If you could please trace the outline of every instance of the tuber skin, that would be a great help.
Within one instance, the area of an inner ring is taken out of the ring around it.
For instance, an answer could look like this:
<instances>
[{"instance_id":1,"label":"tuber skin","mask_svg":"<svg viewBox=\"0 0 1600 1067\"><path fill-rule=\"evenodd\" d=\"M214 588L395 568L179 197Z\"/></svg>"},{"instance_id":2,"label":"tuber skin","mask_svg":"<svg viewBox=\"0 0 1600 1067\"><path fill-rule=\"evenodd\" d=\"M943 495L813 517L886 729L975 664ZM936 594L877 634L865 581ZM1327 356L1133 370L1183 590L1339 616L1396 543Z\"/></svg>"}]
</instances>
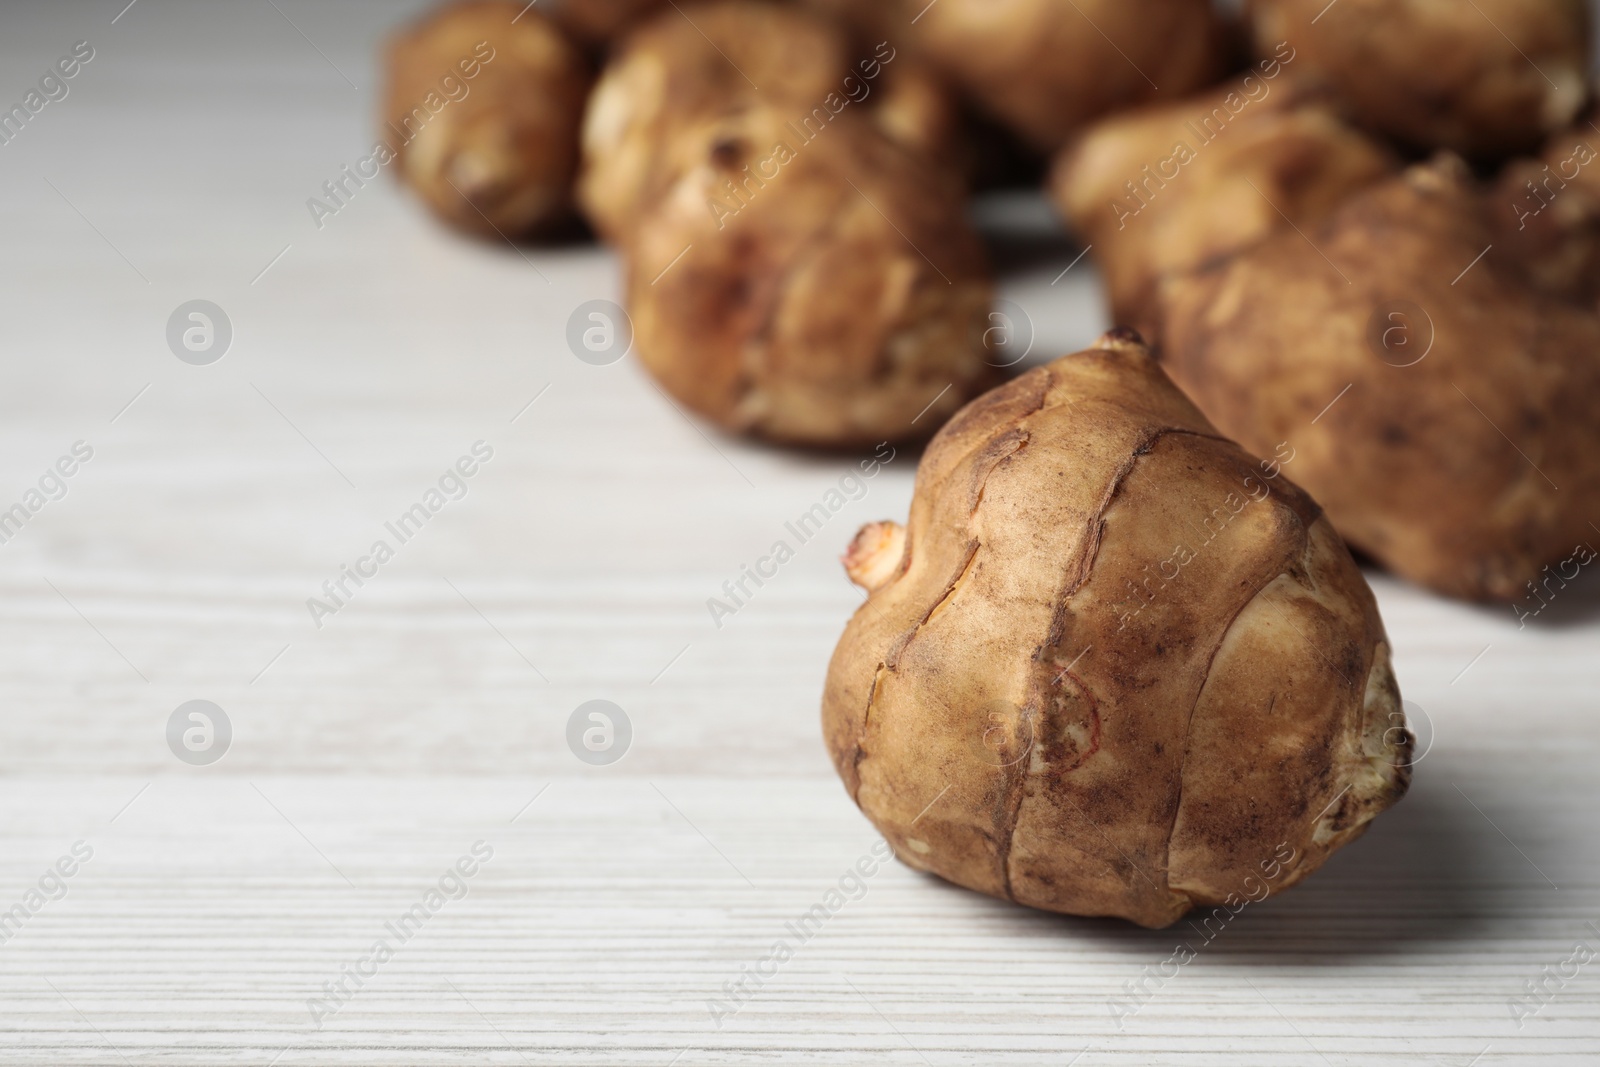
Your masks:
<instances>
[{"instance_id":1,"label":"tuber skin","mask_svg":"<svg viewBox=\"0 0 1600 1067\"><path fill-rule=\"evenodd\" d=\"M1345 539L1397 573L1450 596L1479 600L1521 600L1593 533L1582 507L1600 487L1594 436L1580 400L1600 388L1593 352L1600 343L1600 165L1600 138L1584 119L1551 138L1541 159L1514 160L1492 186L1481 189L1453 156L1404 173L1382 144L1339 119L1323 94L1279 81L1269 96L1244 108L1169 179L1140 173L1148 161L1165 159L1223 93L1106 119L1058 158L1052 182L1056 200L1104 265L1114 314L1152 335L1171 375L1217 425L1247 448L1268 452L1287 439L1297 451L1295 478L1318 498ZM1127 181L1143 182L1131 199Z\"/></svg>"},{"instance_id":2,"label":"tuber skin","mask_svg":"<svg viewBox=\"0 0 1600 1067\"><path fill-rule=\"evenodd\" d=\"M815 448L851 448L927 437L954 409L996 381L982 342L992 293L984 250L966 218L965 194L958 177L936 160L937 147L956 126L942 89L885 40L865 57L841 23L804 8L757 2L722 2L666 13L629 37L596 88L584 131L583 203L596 227L623 251L636 351L642 364L674 399L731 432Z\"/></svg>"},{"instance_id":3,"label":"tuber skin","mask_svg":"<svg viewBox=\"0 0 1600 1067\"><path fill-rule=\"evenodd\" d=\"M1319 499L1344 537L1393 571L1448 595L1477 600L1522 600L1551 579L1555 565L1595 538L1593 503L1600 495L1600 445L1591 408L1600 390L1600 318L1592 297L1562 293L1497 242L1495 223L1510 206L1483 192L1459 159L1446 156L1358 192L1318 226L1278 231L1247 251L1162 285L1163 358L1174 378L1218 426L1250 449L1271 449L1278 440L1294 443L1294 477Z\"/></svg>"},{"instance_id":4,"label":"tuber skin","mask_svg":"<svg viewBox=\"0 0 1600 1067\"><path fill-rule=\"evenodd\" d=\"M672 396L729 431L810 447L847 448L926 437L964 402L997 380L981 342L992 297L982 246L964 218L964 198L958 184L882 133L870 119L845 112L811 143L798 140L785 110L753 104L686 130L675 140L668 172L677 176L637 223L627 254L629 306L639 360Z\"/></svg>"},{"instance_id":5,"label":"tuber skin","mask_svg":"<svg viewBox=\"0 0 1600 1067\"><path fill-rule=\"evenodd\" d=\"M670 5L668 0L543 0L538 8L573 38L592 48L603 49L610 47L626 34L632 27Z\"/></svg>"},{"instance_id":6,"label":"tuber skin","mask_svg":"<svg viewBox=\"0 0 1600 1067\"><path fill-rule=\"evenodd\" d=\"M885 57L868 105L880 126L897 141L923 154L942 169L971 177L980 166L969 128L973 119L942 72L922 54L906 36L915 12L902 11L895 0L876 0L872 4L858 0L799 0L801 6L843 26L851 36L856 54L868 62ZM863 73L858 63L856 74Z\"/></svg>"},{"instance_id":7,"label":"tuber skin","mask_svg":"<svg viewBox=\"0 0 1600 1067\"><path fill-rule=\"evenodd\" d=\"M1593 108L1570 127L1550 137L1539 157L1514 159L1501 171L1488 195L1488 211L1498 234L1495 244L1518 262L1538 287L1565 299L1592 304L1600 299L1600 109Z\"/></svg>"},{"instance_id":8,"label":"tuber skin","mask_svg":"<svg viewBox=\"0 0 1600 1067\"><path fill-rule=\"evenodd\" d=\"M1231 33L1205 0L943 0L928 6L924 0L901 0L893 9L902 14L908 40L940 71L969 94L989 114L1040 152L1053 152L1086 123L1106 113L1155 98L1171 99L1197 89L1225 72L1232 48Z\"/></svg>"},{"instance_id":9,"label":"tuber skin","mask_svg":"<svg viewBox=\"0 0 1600 1067\"><path fill-rule=\"evenodd\" d=\"M826 745L850 795L907 864L980 892L1050 911L1123 917L1146 927L1167 926L1192 908L1260 898L1301 881L1406 791L1412 754L1381 619L1361 573L1318 506L1274 466L1257 460L1219 434L1170 382L1133 332L1121 329L1089 349L1029 372L972 402L937 434L921 461L908 525L876 524L859 534L846 565L870 595L846 627L830 665L822 708Z\"/></svg>"},{"instance_id":10,"label":"tuber skin","mask_svg":"<svg viewBox=\"0 0 1600 1067\"><path fill-rule=\"evenodd\" d=\"M1476 159L1492 160L1535 149L1544 138L1572 120L1584 101L1591 46L1588 0L1444 0L1343 0L1331 7L1323 0L1252 0L1247 6L1258 53L1270 52L1277 42L1287 40L1298 53L1294 71L1336 91L1363 126L1421 150L1448 149Z\"/></svg>"},{"instance_id":11,"label":"tuber skin","mask_svg":"<svg viewBox=\"0 0 1600 1067\"><path fill-rule=\"evenodd\" d=\"M876 124L890 139L923 157L929 164L963 180L976 169L965 120L955 96L932 66L890 44L886 52L895 56L890 65L883 65L870 111Z\"/></svg>"},{"instance_id":12,"label":"tuber skin","mask_svg":"<svg viewBox=\"0 0 1600 1067\"><path fill-rule=\"evenodd\" d=\"M724 0L665 12L630 35L607 66L594 92L584 129L580 197L589 219L609 242L625 248L639 219L678 176L670 160L686 131L704 121L751 104L779 108L798 129L820 111L821 126L833 124L830 102L852 116L870 115L884 133L944 170L959 151L960 121L954 98L927 68L886 41L861 43L843 24L816 11L757 0Z\"/></svg>"},{"instance_id":13,"label":"tuber skin","mask_svg":"<svg viewBox=\"0 0 1600 1067\"><path fill-rule=\"evenodd\" d=\"M1400 162L1380 143L1343 121L1318 94L1303 92L1280 78L1282 66L1263 63L1261 70L1176 104L1148 106L1102 120L1056 157L1049 187L1059 211L1094 251L1106 285L1113 320L1135 325L1145 336L1159 339L1161 326L1151 302L1161 281L1233 254L1287 225L1285 218L1304 228L1327 216L1352 193L1398 172Z\"/></svg>"},{"instance_id":14,"label":"tuber skin","mask_svg":"<svg viewBox=\"0 0 1600 1067\"><path fill-rule=\"evenodd\" d=\"M394 37L388 46L385 117L390 131L404 142L397 150L399 176L443 222L465 232L487 238L521 239L559 234L572 220L582 117L591 81L587 60L578 47L536 10L501 0L471 0L442 7ZM464 60L478 73L466 78ZM450 84L462 95L445 95Z\"/></svg>"}]
</instances>

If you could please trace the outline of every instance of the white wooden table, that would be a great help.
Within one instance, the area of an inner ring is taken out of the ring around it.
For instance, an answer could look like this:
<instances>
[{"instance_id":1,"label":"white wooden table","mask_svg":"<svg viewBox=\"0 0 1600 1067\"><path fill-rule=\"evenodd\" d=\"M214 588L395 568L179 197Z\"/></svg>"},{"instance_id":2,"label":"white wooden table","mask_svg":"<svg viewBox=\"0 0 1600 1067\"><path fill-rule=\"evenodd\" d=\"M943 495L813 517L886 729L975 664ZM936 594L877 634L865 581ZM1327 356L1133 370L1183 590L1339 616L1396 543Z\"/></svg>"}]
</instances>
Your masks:
<instances>
[{"instance_id":1,"label":"white wooden table","mask_svg":"<svg viewBox=\"0 0 1600 1067\"><path fill-rule=\"evenodd\" d=\"M523 253L442 233L386 180L370 184L318 230L304 202L371 145L375 41L405 13L388 5L121 1L0 12L0 102L8 104L81 39L95 56L0 154L0 508L10 507L80 440L94 453L0 551L0 1064L1121 1064L1135 1065L1582 1064L1600 1058L1600 962L1568 967L1539 1000L1515 1000L1584 941L1600 950L1599 600L1592 582L1520 632L1510 612L1449 604L1375 575L1406 697L1424 709L1435 737L1409 798L1305 886L1247 911L1175 977L1151 983L1129 1012L1127 988L1197 934L1033 914L888 865L730 1013L723 986L746 975L876 840L828 768L818 734L818 697L827 654L857 599L834 559L859 522L905 513L915 458L903 454L738 614L715 628L704 603L832 484L851 460L791 455L722 438L673 411L630 361L590 367L566 348L566 319L582 301L619 298L615 259L589 246ZM1053 283L1077 252L1046 232L1041 256L1014 247L1003 288L1034 320L1036 357L1080 347L1104 326L1088 261ZM320 630L305 605L479 440L494 458ZM591 768L568 750L567 717L595 698L626 709L634 739L620 763ZM224 308L234 339L220 362L189 366L167 348L167 317L192 298ZM225 756L207 767L180 762L165 738L173 709L197 698L217 703L233 727ZM427 911L427 893L479 841L480 861ZM93 854L60 879L46 873L77 844ZM425 915L400 939L388 927L419 902Z\"/></svg>"}]
</instances>

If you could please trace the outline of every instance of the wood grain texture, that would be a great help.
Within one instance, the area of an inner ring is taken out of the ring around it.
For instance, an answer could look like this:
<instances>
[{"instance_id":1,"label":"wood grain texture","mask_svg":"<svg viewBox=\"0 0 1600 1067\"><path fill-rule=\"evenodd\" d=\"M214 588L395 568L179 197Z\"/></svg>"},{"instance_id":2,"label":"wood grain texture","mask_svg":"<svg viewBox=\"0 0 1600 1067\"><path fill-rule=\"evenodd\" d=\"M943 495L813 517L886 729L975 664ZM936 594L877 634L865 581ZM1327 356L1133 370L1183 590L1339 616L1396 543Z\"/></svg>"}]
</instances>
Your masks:
<instances>
[{"instance_id":1,"label":"wood grain texture","mask_svg":"<svg viewBox=\"0 0 1600 1067\"><path fill-rule=\"evenodd\" d=\"M1594 1051L1599 1012L1587 972L1518 1032L1506 1005L1525 981L1566 956L1597 908L1594 841L1584 759L1548 760L1537 820L1523 807L1528 763L1433 752L1416 794L1304 887L1244 911L1209 942L1193 927L1144 932L1113 921L1076 920L1011 908L890 864L802 943L786 927L821 902L873 841L833 780L583 776L554 779L239 776L159 777L112 823L108 822L149 781L133 777L9 779L0 791L9 818L3 888L14 898L59 851L81 838L95 850L67 888L0 951L6 1063L205 1062L278 1063L670 1063L818 1062L1061 1063L1088 1047L1080 1063L1464 1063L1489 1046L1484 1062L1580 1062ZM494 856L336 1012L316 1027L306 1002L357 960L478 840ZM719 1028L712 1013L724 985L761 961L781 937L796 950ZM1112 1002L1183 942L1198 955L1118 1023ZM1452 786L1462 784L1516 845L1499 836Z\"/></svg>"},{"instance_id":2,"label":"wood grain texture","mask_svg":"<svg viewBox=\"0 0 1600 1067\"><path fill-rule=\"evenodd\" d=\"M704 604L851 469L852 457L802 457L727 440L676 413L630 361L592 368L567 351L566 320L584 300L618 298L615 259L589 247L521 251L446 235L386 180L371 183L318 230L304 201L370 146L376 40L405 13L385 5L205 5L149 0L130 9L60 6L0 14L0 57L11 96L80 38L97 56L0 156L1 509L80 439L96 454L0 553L0 1064L958 1064L1147 1065L1585 1064L1600 1056L1600 961L1578 970L1519 1029L1509 1003L1600 923L1600 723L1595 705L1600 602L1591 581L1520 631L1511 612L1453 605L1375 575L1404 696L1423 709L1434 737L1411 796L1301 888L1245 911L1215 937L1031 913L886 865L719 1025L712 1008L875 844L829 769L817 731L822 670L856 596L835 560L860 522L905 514L916 456L904 452L719 629ZM1077 252L1023 227L1013 241L1004 290L1033 320L1036 359L1082 346L1103 328L1087 260L1051 285ZM496 452L454 501L319 630L304 604L479 439ZM319 1028L307 1005L480 839L495 854ZM633 747L614 767L586 768L565 745L567 716L589 699L615 700L633 720ZM168 314L196 296L222 305L236 332L227 357L206 368L179 363L163 340ZM209 768L180 764L163 737L172 709L197 697L221 704L235 728L227 756ZM8 929L3 917L78 840L94 851L55 899ZM1179 940L1196 945L1196 959L1154 983ZM1142 979L1137 1012L1113 1010Z\"/></svg>"}]
</instances>

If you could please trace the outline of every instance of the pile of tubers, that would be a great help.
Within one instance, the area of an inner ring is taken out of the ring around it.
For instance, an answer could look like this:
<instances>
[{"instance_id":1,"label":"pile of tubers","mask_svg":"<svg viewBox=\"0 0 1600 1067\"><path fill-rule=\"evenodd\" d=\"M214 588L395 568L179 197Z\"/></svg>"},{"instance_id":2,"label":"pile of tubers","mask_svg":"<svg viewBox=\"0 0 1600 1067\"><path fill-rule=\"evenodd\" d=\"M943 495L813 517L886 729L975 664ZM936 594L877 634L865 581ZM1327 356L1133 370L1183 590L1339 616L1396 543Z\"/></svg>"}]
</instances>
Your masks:
<instances>
[{"instance_id":1,"label":"pile of tubers","mask_svg":"<svg viewBox=\"0 0 1600 1067\"><path fill-rule=\"evenodd\" d=\"M1381 618L1350 548L1405 579L1462 600L1540 603L1600 536L1600 429L1584 407L1600 390L1600 123L1589 82L1591 19L1585 0L1248 1L1231 15L1206 0L554 0L546 4L469 0L439 8L391 40L385 113L401 180L447 225L498 241L568 240L583 223L620 253L636 357L667 398L730 433L823 451L927 440L908 522L867 525L845 553L846 572L868 595L835 649L822 700L826 745L852 797L908 865L1032 907L1166 926L1189 910L1277 892L1305 878L1407 790L1414 756ZM1099 268L1115 328L1078 354L1026 370L992 350L992 267L967 208L978 191L1038 180Z\"/></svg>"}]
</instances>

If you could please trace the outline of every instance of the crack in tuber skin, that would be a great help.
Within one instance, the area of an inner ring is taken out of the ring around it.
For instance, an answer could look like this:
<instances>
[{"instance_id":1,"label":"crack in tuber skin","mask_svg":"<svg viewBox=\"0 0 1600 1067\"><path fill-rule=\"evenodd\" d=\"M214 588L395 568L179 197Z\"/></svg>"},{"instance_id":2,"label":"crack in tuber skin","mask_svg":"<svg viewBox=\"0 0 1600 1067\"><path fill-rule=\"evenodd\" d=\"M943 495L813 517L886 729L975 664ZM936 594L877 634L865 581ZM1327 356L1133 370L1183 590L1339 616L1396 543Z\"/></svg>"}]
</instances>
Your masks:
<instances>
[{"instance_id":1,"label":"crack in tuber skin","mask_svg":"<svg viewBox=\"0 0 1600 1067\"><path fill-rule=\"evenodd\" d=\"M1306 876L1404 792L1409 779L1409 734L1393 728L1400 710L1381 621L1360 573L1316 505L1285 478L1266 482L1256 461L1218 434L1164 376L1142 346L1124 330L1091 349L1031 372L967 405L935 438L924 457L907 526L876 524L860 534L849 558L870 596L846 628L830 667L823 705L824 734L845 787L906 863L976 890L1047 910L1124 917L1146 926L1166 926L1194 906L1223 903L1285 843L1299 858L1274 891ZM1122 610L1127 587L1172 551L1175 540L1198 544L1170 586L1135 613Z\"/></svg>"}]
</instances>

